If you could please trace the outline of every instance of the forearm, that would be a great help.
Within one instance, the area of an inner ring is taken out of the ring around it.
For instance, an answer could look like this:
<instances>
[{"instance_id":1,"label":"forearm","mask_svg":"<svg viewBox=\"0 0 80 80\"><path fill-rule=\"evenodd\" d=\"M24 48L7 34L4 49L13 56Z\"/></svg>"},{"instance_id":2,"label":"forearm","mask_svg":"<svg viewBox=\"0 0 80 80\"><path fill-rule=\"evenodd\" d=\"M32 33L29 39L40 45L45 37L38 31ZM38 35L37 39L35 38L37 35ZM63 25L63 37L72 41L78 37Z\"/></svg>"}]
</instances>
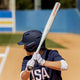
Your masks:
<instances>
[{"instance_id":1,"label":"forearm","mask_svg":"<svg viewBox=\"0 0 80 80\"><path fill-rule=\"evenodd\" d=\"M20 75L21 80L28 80L28 79L30 76L30 72L24 71L22 71Z\"/></svg>"},{"instance_id":2,"label":"forearm","mask_svg":"<svg viewBox=\"0 0 80 80\"><path fill-rule=\"evenodd\" d=\"M45 66L52 69L59 70L67 70L68 69L68 65L65 60L60 60L62 61L45 61L44 66Z\"/></svg>"},{"instance_id":3,"label":"forearm","mask_svg":"<svg viewBox=\"0 0 80 80\"><path fill-rule=\"evenodd\" d=\"M49 68L57 70L61 70L61 62L59 61L45 61L44 65L42 66L45 66Z\"/></svg>"}]
</instances>

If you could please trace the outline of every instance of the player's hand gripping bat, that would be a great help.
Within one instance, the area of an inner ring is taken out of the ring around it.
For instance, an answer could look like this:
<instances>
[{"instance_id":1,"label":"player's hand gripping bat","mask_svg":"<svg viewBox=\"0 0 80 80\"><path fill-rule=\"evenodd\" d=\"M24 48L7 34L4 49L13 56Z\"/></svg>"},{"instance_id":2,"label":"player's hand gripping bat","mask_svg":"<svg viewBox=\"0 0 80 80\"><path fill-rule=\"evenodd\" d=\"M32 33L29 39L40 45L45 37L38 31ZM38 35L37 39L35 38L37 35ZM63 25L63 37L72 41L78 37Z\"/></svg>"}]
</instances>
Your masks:
<instances>
[{"instance_id":1,"label":"player's hand gripping bat","mask_svg":"<svg viewBox=\"0 0 80 80\"><path fill-rule=\"evenodd\" d=\"M41 47L41 46L45 39L52 26L53 23L57 13L59 9L61 4L58 2L56 2L50 16L44 30L42 36L38 47L36 51L36 55L38 53ZM31 70L32 70L33 67L32 66L28 66L28 69Z\"/></svg>"}]
</instances>

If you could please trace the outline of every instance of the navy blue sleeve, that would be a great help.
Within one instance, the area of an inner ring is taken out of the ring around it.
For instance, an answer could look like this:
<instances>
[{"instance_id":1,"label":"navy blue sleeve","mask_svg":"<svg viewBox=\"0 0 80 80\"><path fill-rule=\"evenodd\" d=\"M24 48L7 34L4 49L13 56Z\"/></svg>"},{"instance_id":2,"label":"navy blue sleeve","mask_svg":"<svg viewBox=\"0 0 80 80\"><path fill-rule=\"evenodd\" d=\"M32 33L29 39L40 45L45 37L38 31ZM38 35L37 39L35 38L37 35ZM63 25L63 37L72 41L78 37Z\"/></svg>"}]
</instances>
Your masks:
<instances>
[{"instance_id":1,"label":"navy blue sleeve","mask_svg":"<svg viewBox=\"0 0 80 80\"><path fill-rule=\"evenodd\" d=\"M32 56L27 56L25 57L24 58L22 64L22 66L21 71L25 70L27 62L31 59Z\"/></svg>"},{"instance_id":2,"label":"navy blue sleeve","mask_svg":"<svg viewBox=\"0 0 80 80\"><path fill-rule=\"evenodd\" d=\"M63 60L65 59L63 58L62 57L58 52L57 50L53 50L52 53L52 55L51 55L54 61L58 61Z\"/></svg>"}]
</instances>

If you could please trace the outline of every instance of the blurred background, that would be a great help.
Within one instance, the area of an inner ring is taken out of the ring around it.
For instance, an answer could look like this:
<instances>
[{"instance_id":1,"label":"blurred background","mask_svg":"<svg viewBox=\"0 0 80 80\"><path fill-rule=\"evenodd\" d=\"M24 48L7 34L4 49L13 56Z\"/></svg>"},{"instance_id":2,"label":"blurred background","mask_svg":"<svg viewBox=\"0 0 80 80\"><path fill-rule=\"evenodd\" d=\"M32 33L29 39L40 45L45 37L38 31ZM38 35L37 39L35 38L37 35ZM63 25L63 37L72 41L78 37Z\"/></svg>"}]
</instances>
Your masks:
<instances>
[{"instance_id":1,"label":"blurred background","mask_svg":"<svg viewBox=\"0 0 80 80\"><path fill-rule=\"evenodd\" d=\"M52 26L51 32L68 32L79 33L79 31L80 27L79 29L80 22L79 24L80 16L80 0L64 0L66 1L62 0L0 0L0 25L1 23L0 28L0 32L8 32L6 31L12 32L16 32L17 30L17 32L30 30L31 29L38 29L42 31L43 31L45 25L48 19L51 12L51 10L53 7L55 3L55 2L59 1L61 3L61 7L59 12L53 25L55 26L53 28ZM76 28L76 32L75 30ZM42 28L39 28L40 27Z\"/></svg>"},{"instance_id":2,"label":"blurred background","mask_svg":"<svg viewBox=\"0 0 80 80\"><path fill-rule=\"evenodd\" d=\"M51 12L56 2L60 2L61 4L60 10L59 10L54 22L50 31L47 37L46 42L46 47L52 49L57 49L61 55L65 58L69 65L69 69L66 71L62 71L62 74L63 80L79 80L80 78L79 73L80 75L80 61L79 63L80 57L80 0L0 0L0 80L20 80L20 74L23 57L26 56L26 53L22 46L18 46L17 43L18 42L21 40L23 32L30 30L35 29L39 30L43 32L44 29Z\"/></svg>"}]
</instances>

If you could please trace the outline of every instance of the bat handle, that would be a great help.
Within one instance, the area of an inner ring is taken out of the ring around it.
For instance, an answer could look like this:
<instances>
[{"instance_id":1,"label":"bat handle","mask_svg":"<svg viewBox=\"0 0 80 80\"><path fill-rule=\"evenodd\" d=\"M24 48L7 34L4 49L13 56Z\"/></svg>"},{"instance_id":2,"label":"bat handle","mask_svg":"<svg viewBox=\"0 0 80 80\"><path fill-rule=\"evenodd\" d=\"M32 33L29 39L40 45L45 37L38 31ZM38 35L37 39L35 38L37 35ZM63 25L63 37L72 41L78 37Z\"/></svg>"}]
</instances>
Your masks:
<instances>
[{"instance_id":1,"label":"bat handle","mask_svg":"<svg viewBox=\"0 0 80 80\"><path fill-rule=\"evenodd\" d=\"M32 66L28 66L27 69L29 71L33 70L33 67Z\"/></svg>"}]
</instances>

